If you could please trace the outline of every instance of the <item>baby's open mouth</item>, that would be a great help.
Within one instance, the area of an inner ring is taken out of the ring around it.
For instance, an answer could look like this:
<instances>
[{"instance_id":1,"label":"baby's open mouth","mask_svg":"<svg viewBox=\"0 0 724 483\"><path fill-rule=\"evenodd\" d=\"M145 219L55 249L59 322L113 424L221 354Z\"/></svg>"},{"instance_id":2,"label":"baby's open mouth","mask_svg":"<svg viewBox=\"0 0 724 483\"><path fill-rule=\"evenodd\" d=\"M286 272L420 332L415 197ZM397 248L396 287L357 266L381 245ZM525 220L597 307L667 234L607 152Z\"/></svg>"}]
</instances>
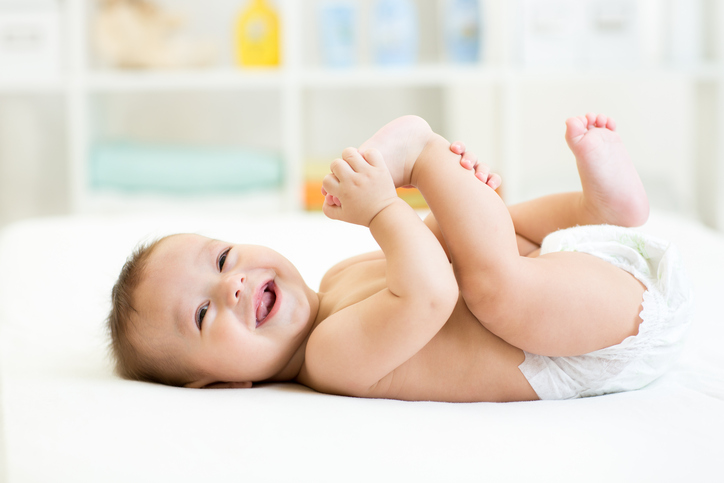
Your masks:
<instances>
[{"instance_id":1,"label":"baby's open mouth","mask_svg":"<svg viewBox=\"0 0 724 483\"><path fill-rule=\"evenodd\" d=\"M259 327L266 319L273 308L276 301L275 285L273 281L269 281L263 288L260 298L260 302L256 310L256 326Z\"/></svg>"}]
</instances>

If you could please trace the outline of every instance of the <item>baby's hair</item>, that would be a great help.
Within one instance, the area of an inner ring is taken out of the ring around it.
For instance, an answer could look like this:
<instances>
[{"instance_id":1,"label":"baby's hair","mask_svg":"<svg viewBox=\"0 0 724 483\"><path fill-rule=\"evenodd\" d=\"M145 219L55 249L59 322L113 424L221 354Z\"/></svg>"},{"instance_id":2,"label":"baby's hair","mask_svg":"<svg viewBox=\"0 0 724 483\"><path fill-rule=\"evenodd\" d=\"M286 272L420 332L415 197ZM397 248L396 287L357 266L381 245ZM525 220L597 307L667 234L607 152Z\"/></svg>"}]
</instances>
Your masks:
<instances>
[{"instance_id":1,"label":"baby's hair","mask_svg":"<svg viewBox=\"0 0 724 483\"><path fill-rule=\"evenodd\" d=\"M192 375L180 365L168 354L149 346L141 347L143 340L133 336L134 326L143 323L140 319L138 311L134 305L134 295L145 275L148 262L154 250L168 237L164 237L148 243L140 244L127 259L112 290L111 297L111 310L107 320L107 327L110 334L110 353L115 363L116 373L121 377L126 379L159 383L175 386L180 386L193 381Z\"/></svg>"}]
</instances>

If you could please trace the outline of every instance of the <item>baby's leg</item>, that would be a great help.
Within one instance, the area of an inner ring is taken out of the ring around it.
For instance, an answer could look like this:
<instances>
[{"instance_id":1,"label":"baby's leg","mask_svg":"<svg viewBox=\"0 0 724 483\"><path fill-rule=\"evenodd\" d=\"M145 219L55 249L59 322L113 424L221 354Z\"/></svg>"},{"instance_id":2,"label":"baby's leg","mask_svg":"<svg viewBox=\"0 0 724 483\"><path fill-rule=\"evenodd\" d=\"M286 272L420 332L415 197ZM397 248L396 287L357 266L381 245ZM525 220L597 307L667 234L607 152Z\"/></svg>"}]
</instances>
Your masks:
<instances>
[{"instance_id":1,"label":"baby's leg","mask_svg":"<svg viewBox=\"0 0 724 483\"><path fill-rule=\"evenodd\" d=\"M385 125L359 147L359 151L363 153L367 150L373 148L380 151L391 174L396 188L410 185L410 176L416 160L426 144L431 139L433 132L425 120L417 116L407 115L396 119Z\"/></svg>"},{"instance_id":2,"label":"baby's leg","mask_svg":"<svg viewBox=\"0 0 724 483\"><path fill-rule=\"evenodd\" d=\"M619 135L615 131L615 122L606 116L589 113L585 116L571 118L566 121L566 141L575 156L583 191L550 195L510 206L509 210L518 234L539 246L545 236L554 231L579 225L608 224L631 227L643 224L648 217L649 209L648 201L644 188Z\"/></svg>"},{"instance_id":3,"label":"baby's leg","mask_svg":"<svg viewBox=\"0 0 724 483\"><path fill-rule=\"evenodd\" d=\"M540 249L540 243L537 244L531 241L517 233L516 234L516 241L519 255L533 257L538 256ZM450 254L439 226L435 218L434 214L431 212L425 217L424 222L437 238L445 251L450 260ZM514 225L515 223L515 219L513 219Z\"/></svg>"},{"instance_id":4,"label":"baby's leg","mask_svg":"<svg viewBox=\"0 0 724 483\"><path fill-rule=\"evenodd\" d=\"M519 257L512 220L505 205L495 192L460 166L458 157L449 151L449 142L434 134L414 164L410 180L423 194L436 218L448 248L463 296L470 310L486 328L511 344L527 351L550 356L582 354L616 344L639 330L643 286L628 273L588 254L569 252L550 254L535 258Z\"/></svg>"},{"instance_id":5,"label":"baby's leg","mask_svg":"<svg viewBox=\"0 0 724 483\"><path fill-rule=\"evenodd\" d=\"M615 132L615 122L606 116L589 113L585 116L567 119L566 139L576 158L583 191L553 194L513 205L508 208L514 224L520 256L537 256L543 238L554 231L579 225L600 224L612 224L622 226L638 226L644 223L648 216L648 201L644 188L620 138ZM424 220L428 226L438 237L445 248L444 239L432 213ZM476 165L474 171L482 170L480 175L488 175L487 167Z\"/></svg>"}]
</instances>

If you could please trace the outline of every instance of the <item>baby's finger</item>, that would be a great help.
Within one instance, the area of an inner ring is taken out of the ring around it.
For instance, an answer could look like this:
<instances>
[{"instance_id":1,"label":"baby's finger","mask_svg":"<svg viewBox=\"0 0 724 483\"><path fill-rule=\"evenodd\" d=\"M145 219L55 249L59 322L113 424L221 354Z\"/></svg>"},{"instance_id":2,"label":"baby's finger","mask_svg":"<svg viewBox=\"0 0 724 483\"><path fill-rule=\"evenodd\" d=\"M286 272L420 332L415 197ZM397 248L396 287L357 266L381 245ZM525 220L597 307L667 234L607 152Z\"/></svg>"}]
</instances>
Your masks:
<instances>
[{"instance_id":1,"label":"baby's finger","mask_svg":"<svg viewBox=\"0 0 724 483\"><path fill-rule=\"evenodd\" d=\"M335 220L339 220L341 217L341 207L333 204L329 204L325 203L322 208L324 214L329 218Z\"/></svg>"},{"instance_id":2,"label":"baby's finger","mask_svg":"<svg viewBox=\"0 0 724 483\"><path fill-rule=\"evenodd\" d=\"M465 153L466 149L464 142L456 141L451 144L450 149L454 154L462 155Z\"/></svg>"},{"instance_id":3,"label":"baby's finger","mask_svg":"<svg viewBox=\"0 0 724 483\"><path fill-rule=\"evenodd\" d=\"M338 180L342 180L350 176L354 172L351 166L344 159L336 158L330 165L330 171L335 175Z\"/></svg>"},{"instance_id":4,"label":"baby's finger","mask_svg":"<svg viewBox=\"0 0 724 483\"><path fill-rule=\"evenodd\" d=\"M371 166L378 167L386 167L386 164L382 155L377 149L367 149L363 154L364 158Z\"/></svg>"},{"instance_id":5,"label":"baby's finger","mask_svg":"<svg viewBox=\"0 0 724 483\"><path fill-rule=\"evenodd\" d=\"M322 189L326 196L324 197L331 196L331 193L335 193L338 192L339 186L339 181L334 174L329 174L325 176L322 182Z\"/></svg>"},{"instance_id":6,"label":"baby's finger","mask_svg":"<svg viewBox=\"0 0 724 483\"><path fill-rule=\"evenodd\" d=\"M342 152L342 157L355 172L359 172L368 164L365 160L360 152L355 148L347 148Z\"/></svg>"},{"instance_id":7,"label":"baby's finger","mask_svg":"<svg viewBox=\"0 0 724 483\"><path fill-rule=\"evenodd\" d=\"M330 194L329 194L325 196L325 203L331 205L341 206L341 204L337 198Z\"/></svg>"}]
</instances>

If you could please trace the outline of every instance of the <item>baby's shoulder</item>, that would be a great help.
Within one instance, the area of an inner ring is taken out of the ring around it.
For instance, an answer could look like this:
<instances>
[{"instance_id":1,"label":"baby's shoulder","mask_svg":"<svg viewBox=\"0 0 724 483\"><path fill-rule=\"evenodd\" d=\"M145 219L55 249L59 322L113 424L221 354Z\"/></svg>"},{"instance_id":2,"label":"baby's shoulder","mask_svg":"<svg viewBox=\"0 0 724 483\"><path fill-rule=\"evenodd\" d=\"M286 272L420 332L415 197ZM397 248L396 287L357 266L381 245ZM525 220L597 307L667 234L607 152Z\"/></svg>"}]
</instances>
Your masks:
<instances>
[{"instance_id":1,"label":"baby's shoulder","mask_svg":"<svg viewBox=\"0 0 724 483\"><path fill-rule=\"evenodd\" d=\"M336 264L325 273L320 284L320 291L325 291L329 288L329 284L333 282L335 278L347 269L357 264L369 261L385 259L382 250L358 255L344 260Z\"/></svg>"}]
</instances>

